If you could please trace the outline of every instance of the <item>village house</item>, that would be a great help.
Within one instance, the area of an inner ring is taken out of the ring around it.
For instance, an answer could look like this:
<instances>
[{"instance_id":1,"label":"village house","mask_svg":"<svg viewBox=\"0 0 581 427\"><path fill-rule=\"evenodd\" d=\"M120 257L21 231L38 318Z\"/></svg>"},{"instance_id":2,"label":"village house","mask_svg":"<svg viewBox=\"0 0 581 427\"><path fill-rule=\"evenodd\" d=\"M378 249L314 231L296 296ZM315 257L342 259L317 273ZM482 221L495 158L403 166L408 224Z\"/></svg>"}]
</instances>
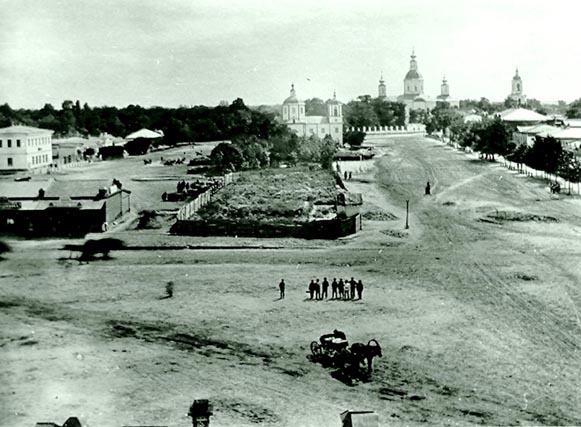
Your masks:
<instances>
[{"instance_id":1,"label":"village house","mask_svg":"<svg viewBox=\"0 0 581 427\"><path fill-rule=\"evenodd\" d=\"M42 173L46 172L52 163L52 130L38 128L26 126L16 125L0 129L0 172L5 172L32 171Z\"/></svg>"},{"instance_id":2,"label":"village house","mask_svg":"<svg viewBox=\"0 0 581 427\"><path fill-rule=\"evenodd\" d=\"M103 232L108 230L126 214L131 211L130 198L131 192L121 187L121 183L117 182L113 184L109 181L96 180L76 181L59 181L51 178L47 180L32 180L24 182L0 181L0 234L8 234L38 236L79 236L91 232Z\"/></svg>"}]
</instances>

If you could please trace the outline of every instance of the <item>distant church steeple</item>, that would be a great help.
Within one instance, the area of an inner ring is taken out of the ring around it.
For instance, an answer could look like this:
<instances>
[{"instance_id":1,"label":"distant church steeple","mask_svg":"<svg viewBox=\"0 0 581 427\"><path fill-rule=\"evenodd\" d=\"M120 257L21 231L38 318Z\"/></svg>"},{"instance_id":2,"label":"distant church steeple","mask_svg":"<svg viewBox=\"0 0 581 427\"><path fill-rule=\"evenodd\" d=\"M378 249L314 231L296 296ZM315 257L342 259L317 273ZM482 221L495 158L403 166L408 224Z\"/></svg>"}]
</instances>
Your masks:
<instances>
[{"instance_id":1,"label":"distant church steeple","mask_svg":"<svg viewBox=\"0 0 581 427\"><path fill-rule=\"evenodd\" d=\"M406 75L404 79L404 96L411 98L423 95L424 91L423 84L423 77L419 72L415 53L415 49L412 50L410 64L410 68Z\"/></svg>"},{"instance_id":2,"label":"distant church steeple","mask_svg":"<svg viewBox=\"0 0 581 427\"><path fill-rule=\"evenodd\" d=\"M518 68L516 68L515 74L512 79L512 84L511 93L509 97L514 100L517 101L518 105L524 105L527 103L526 96L524 93L523 86L522 78L519 74Z\"/></svg>"},{"instance_id":3,"label":"distant church steeple","mask_svg":"<svg viewBox=\"0 0 581 427\"><path fill-rule=\"evenodd\" d=\"M383 76L383 72L382 71L381 76L379 81L378 92L378 98L383 99L385 99L387 96L387 90Z\"/></svg>"},{"instance_id":4,"label":"distant church steeple","mask_svg":"<svg viewBox=\"0 0 581 427\"><path fill-rule=\"evenodd\" d=\"M441 96L444 97L448 97L449 95L449 86L445 75L444 74L441 86Z\"/></svg>"}]
</instances>

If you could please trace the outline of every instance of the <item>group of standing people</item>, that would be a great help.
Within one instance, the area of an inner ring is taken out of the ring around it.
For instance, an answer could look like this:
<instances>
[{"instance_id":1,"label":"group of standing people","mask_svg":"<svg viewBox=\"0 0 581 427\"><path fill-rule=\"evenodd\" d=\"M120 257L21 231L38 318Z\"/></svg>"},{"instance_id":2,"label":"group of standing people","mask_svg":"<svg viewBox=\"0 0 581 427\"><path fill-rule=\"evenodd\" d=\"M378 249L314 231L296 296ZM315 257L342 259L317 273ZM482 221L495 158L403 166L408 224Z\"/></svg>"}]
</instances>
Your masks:
<instances>
[{"instance_id":1,"label":"group of standing people","mask_svg":"<svg viewBox=\"0 0 581 427\"><path fill-rule=\"evenodd\" d=\"M308 286L308 292L311 300L322 300L328 298L329 287L331 287L331 300L361 300L364 287L363 283L361 279L356 281L352 276L350 280L340 278L338 281L335 277L330 285L329 282L325 276L320 284L319 279L312 279ZM283 278L279 284L280 299L284 299L285 297L286 284Z\"/></svg>"},{"instance_id":2,"label":"group of standing people","mask_svg":"<svg viewBox=\"0 0 581 427\"><path fill-rule=\"evenodd\" d=\"M328 298L329 287L331 287L331 299L335 300L338 299L349 299L353 300L357 299L361 300L364 286L361 280L356 281L353 277L349 280L340 278L338 281L335 277L330 285L326 277L325 277L321 283L316 279L311 280L308 286L308 292L310 296L310 299L322 300Z\"/></svg>"}]
</instances>

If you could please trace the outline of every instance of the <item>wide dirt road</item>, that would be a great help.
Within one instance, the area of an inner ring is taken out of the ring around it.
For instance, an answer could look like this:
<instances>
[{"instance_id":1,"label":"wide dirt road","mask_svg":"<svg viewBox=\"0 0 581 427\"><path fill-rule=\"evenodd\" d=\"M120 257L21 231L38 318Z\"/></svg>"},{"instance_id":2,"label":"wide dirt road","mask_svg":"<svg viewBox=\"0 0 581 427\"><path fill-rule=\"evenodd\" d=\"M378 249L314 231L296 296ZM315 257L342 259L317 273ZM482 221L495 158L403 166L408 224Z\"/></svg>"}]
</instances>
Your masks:
<instances>
[{"instance_id":1,"label":"wide dirt road","mask_svg":"<svg viewBox=\"0 0 581 427\"><path fill-rule=\"evenodd\" d=\"M265 240L264 244L281 246L286 249L121 251L111 260L81 265L63 258L59 241L12 242L16 251L0 264L2 323L0 381L8 386L0 388L0 426L26 426L42 420L62 421L73 414L89 425L190 425L184 414L193 398L210 398L216 406L212 426L340 426L338 413L348 408L377 410L383 425L518 425L581 425L581 338L580 203L567 197L552 198L541 183L512 174L499 165L480 162L431 140L409 138L386 141L374 172L356 175L346 185L364 194L367 220L359 236L335 242ZM373 380L350 387L330 376L331 371L307 360L310 341L335 328L345 331L351 343L376 338L382 345L383 357L375 360ZM326 277L361 278L366 285L363 301L308 301L304 294L309 279ZM129 231L119 235L130 244L168 240L167 235ZM174 298L162 300L164 282L171 279L177 284ZM286 300L278 300L277 283L283 276L288 284ZM405 200L411 200L410 230L404 230ZM212 244L216 239L187 238L192 245ZM432 196L422 195L427 179L432 183ZM237 247L255 240L230 239Z\"/></svg>"}]
</instances>

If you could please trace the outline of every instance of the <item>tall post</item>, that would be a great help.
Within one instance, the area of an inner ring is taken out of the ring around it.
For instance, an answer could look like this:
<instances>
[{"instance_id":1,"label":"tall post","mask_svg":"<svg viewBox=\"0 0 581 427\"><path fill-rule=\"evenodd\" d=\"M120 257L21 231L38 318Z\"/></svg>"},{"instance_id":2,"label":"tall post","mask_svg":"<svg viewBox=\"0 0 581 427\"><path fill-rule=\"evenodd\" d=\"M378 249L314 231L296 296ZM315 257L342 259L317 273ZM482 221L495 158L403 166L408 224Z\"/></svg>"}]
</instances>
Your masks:
<instances>
[{"instance_id":1,"label":"tall post","mask_svg":"<svg viewBox=\"0 0 581 427\"><path fill-rule=\"evenodd\" d=\"M409 229L409 200L406 200L406 220L405 229Z\"/></svg>"}]
</instances>

